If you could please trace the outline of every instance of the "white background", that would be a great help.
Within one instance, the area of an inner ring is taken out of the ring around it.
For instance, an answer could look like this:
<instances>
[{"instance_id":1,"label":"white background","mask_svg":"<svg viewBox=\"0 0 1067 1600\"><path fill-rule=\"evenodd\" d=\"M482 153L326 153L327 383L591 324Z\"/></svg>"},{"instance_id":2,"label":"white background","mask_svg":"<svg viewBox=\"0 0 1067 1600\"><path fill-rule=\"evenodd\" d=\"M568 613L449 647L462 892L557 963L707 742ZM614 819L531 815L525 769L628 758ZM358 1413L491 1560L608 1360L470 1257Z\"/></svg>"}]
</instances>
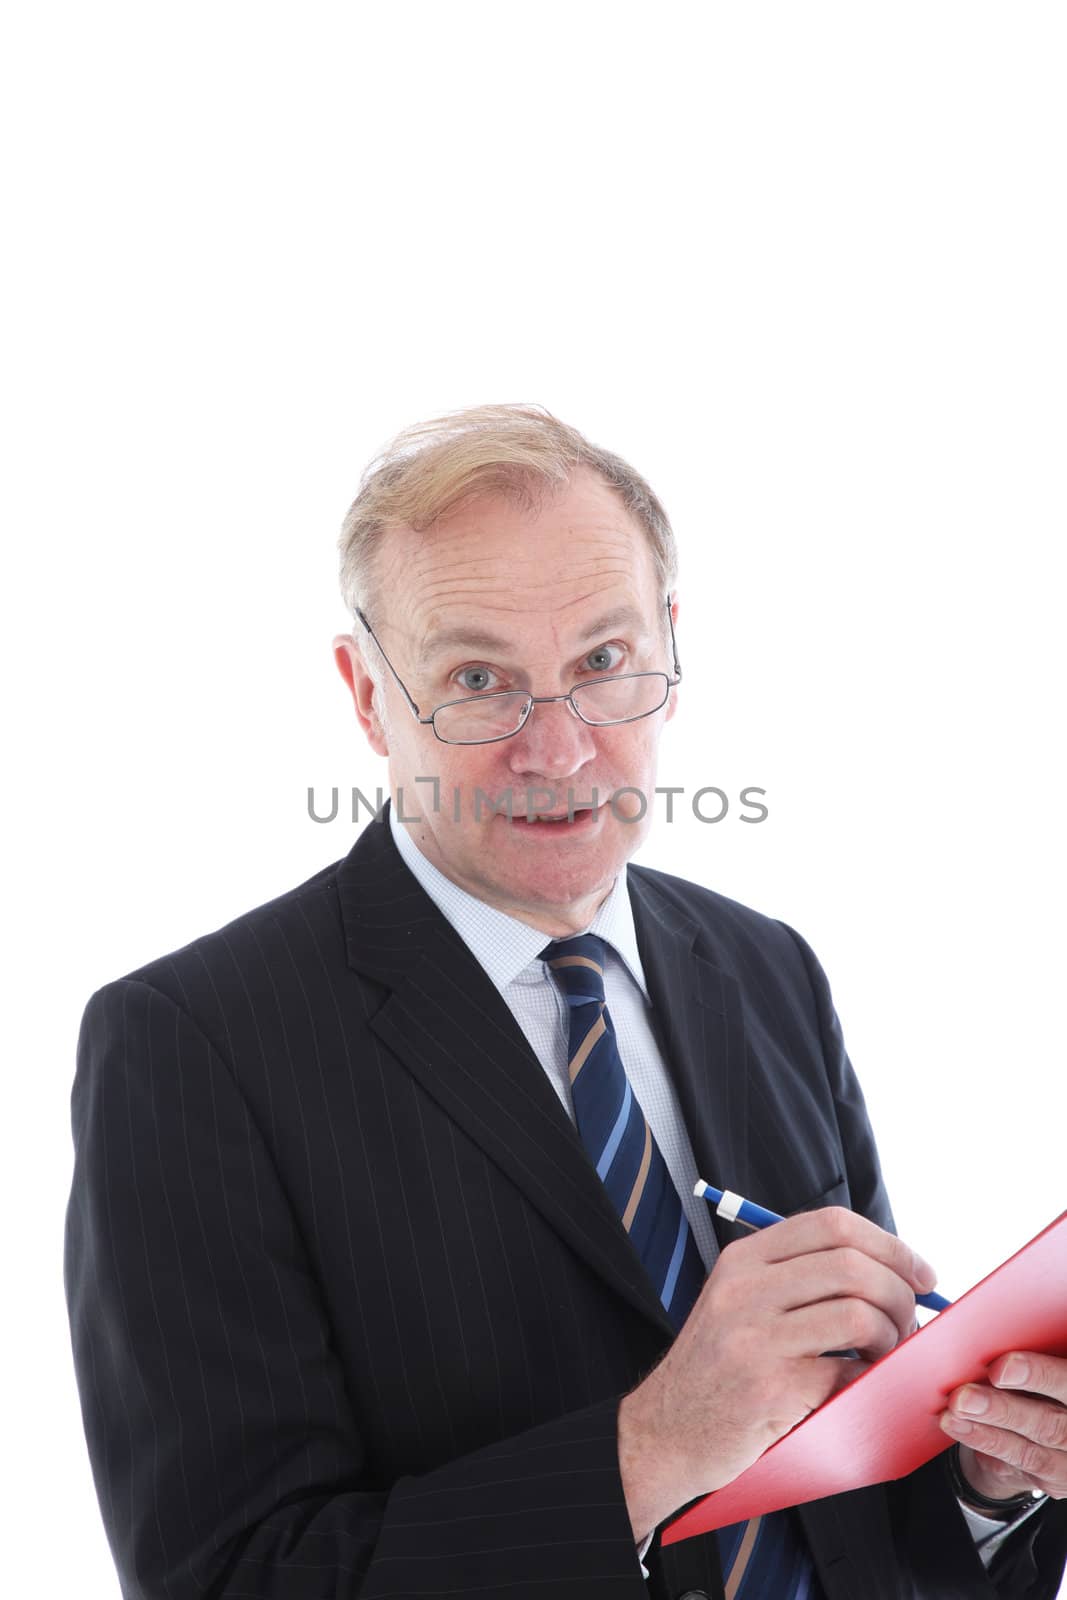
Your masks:
<instances>
[{"instance_id":1,"label":"white background","mask_svg":"<svg viewBox=\"0 0 1067 1600\"><path fill-rule=\"evenodd\" d=\"M49 1553L49 1593L117 1596L84 1446L62 1291L62 1227L70 1176L69 1096L80 1010L95 987L286 889L348 851L354 827L309 821L306 789L385 783L384 767L363 746L329 643L346 622L336 586L335 534L366 460L403 424L472 402L536 400L633 461L663 497L681 542L681 707L663 742L661 783L767 789L766 823L661 821L639 858L705 883L797 926L823 960L876 1127L900 1232L939 1266L944 1292L958 1295L1064 1208L1061 542L1064 536L1065 24L1059 6L965 4L689 6L574 4L249 5L36 5L8 23L2 88L7 222L4 437L11 450L4 561L8 1111L4 1122L6 1456L21 1480L6 1501L5 1590Z\"/></svg>"}]
</instances>

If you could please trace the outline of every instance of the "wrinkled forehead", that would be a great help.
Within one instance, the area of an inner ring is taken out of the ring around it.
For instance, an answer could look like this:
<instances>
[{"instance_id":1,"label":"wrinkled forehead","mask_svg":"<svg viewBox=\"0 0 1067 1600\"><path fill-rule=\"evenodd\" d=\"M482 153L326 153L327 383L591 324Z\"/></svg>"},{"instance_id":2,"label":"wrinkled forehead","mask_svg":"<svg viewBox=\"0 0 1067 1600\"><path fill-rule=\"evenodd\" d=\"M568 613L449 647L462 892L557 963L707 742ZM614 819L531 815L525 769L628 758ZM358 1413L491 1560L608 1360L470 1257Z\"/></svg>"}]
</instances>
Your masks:
<instances>
[{"instance_id":1,"label":"wrinkled forehead","mask_svg":"<svg viewBox=\"0 0 1067 1600\"><path fill-rule=\"evenodd\" d=\"M665 596L660 594L654 556L647 534L608 486L594 479L566 486L566 490L534 501L499 494L474 496L422 531L403 526L390 529L379 548L378 585L383 622L403 633L423 663L433 652L462 641L475 648L529 637L565 649L603 633L657 631Z\"/></svg>"},{"instance_id":2,"label":"wrinkled forehead","mask_svg":"<svg viewBox=\"0 0 1067 1600\"><path fill-rule=\"evenodd\" d=\"M453 654L479 651L499 659L515 652L525 636L542 635L564 655L575 655L615 635L623 635L636 650L651 643L655 630L654 622L642 607L630 602L623 602L584 619L576 612L569 623L562 623L547 614L539 619L525 617L523 626L507 631L486 627L484 614L470 620L441 623L433 622L418 642L415 654L416 665L420 670L430 672Z\"/></svg>"}]
</instances>

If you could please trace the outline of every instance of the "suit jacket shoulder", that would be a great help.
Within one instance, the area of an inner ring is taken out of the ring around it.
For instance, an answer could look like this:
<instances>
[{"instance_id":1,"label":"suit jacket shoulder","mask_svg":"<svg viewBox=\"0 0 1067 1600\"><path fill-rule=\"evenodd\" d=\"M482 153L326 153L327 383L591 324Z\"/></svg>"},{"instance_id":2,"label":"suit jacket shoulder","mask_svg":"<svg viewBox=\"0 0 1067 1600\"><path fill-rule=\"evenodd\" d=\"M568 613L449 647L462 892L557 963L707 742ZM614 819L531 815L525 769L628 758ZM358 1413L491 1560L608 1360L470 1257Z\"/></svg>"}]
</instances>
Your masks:
<instances>
[{"instance_id":1,"label":"suit jacket shoulder","mask_svg":"<svg viewBox=\"0 0 1067 1600\"><path fill-rule=\"evenodd\" d=\"M788 1033L802 1018L807 1029L821 1038L824 1050L833 1056L844 1050L827 978L811 947L797 931L782 921L719 892L676 875L630 863L631 896L644 915L689 936L694 956L712 965L719 977L718 981L732 988L747 1026L759 1029L770 1015L779 1018Z\"/></svg>"},{"instance_id":2,"label":"suit jacket shoulder","mask_svg":"<svg viewBox=\"0 0 1067 1600\"><path fill-rule=\"evenodd\" d=\"M210 1019L218 1019L238 997L253 1010L274 996L294 953L307 948L309 942L328 955L329 965L340 965L343 937L339 908L337 878L344 858L323 868L304 881L239 914L216 928L208 929L185 944L151 958L100 987L97 993L130 983L142 984L163 994L201 1026L224 1057L228 1054Z\"/></svg>"},{"instance_id":3,"label":"suit jacket shoulder","mask_svg":"<svg viewBox=\"0 0 1067 1600\"><path fill-rule=\"evenodd\" d=\"M797 935L788 925L770 915L703 885L661 870L631 863L628 869L631 880L635 879L655 897L663 910L698 922L706 938L725 961L738 960L746 953L760 951L768 958L794 964L797 956Z\"/></svg>"}]
</instances>

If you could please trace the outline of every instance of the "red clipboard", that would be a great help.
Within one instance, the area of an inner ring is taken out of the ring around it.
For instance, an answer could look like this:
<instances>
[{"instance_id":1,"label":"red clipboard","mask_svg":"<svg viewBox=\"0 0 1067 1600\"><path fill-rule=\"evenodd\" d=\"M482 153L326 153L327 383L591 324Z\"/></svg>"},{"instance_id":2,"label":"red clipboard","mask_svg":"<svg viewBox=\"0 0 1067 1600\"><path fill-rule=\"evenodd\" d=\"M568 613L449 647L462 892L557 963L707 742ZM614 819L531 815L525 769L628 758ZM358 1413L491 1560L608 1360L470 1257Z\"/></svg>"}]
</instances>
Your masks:
<instances>
[{"instance_id":1,"label":"red clipboard","mask_svg":"<svg viewBox=\"0 0 1067 1600\"><path fill-rule=\"evenodd\" d=\"M937 1422L949 1393L961 1384L986 1377L987 1365L1011 1348L1067 1356L1067 1215L1066 1211L1015 1254L781 1438L733 1481L706 1496L664 1527L660 1543L666 1545L769 1512L907 1475L953 1443Z\"/></svg>"}]
</instances>

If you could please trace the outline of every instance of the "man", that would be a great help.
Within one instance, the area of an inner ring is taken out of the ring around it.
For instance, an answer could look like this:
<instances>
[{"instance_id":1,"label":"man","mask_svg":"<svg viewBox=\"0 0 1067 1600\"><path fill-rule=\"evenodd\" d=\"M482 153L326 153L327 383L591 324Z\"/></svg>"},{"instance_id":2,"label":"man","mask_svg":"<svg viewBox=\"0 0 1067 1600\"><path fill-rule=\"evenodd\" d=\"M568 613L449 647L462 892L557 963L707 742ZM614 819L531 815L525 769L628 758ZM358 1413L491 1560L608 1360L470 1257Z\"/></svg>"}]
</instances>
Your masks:
<instances>
[{"instance_id":1,"label":"man","mask_svg":"<svg viewBox=\"0 0 1067 1600\"><path fill-rule=\"evenodd\" d=\"M367 475L343 530L343 582L357 628L333 643L363 731L389 765L392 802L341 861L292 891L96 992L85 1011L73 1099L76 1160L67 1231L66 1280L86 1431L104 1518L126 1596L148 1597L653 1596L1053 1596L1067 1546L1067 1362L1036 1356L1012 1388L1003 1357L969 1391L988 1403L972 1433L911 1476L662 1549L655 1530L680 1507L734 1477L796 1421L914 1329L914 1293L932 1286L934 1272L895 1236L872 1135L822 971L803 939L783 925L682 879L625 864L647 831L659 738L679 680L673 539L660 503L636 472L539 409L490 406L410 430ZM698 1171L787 1214L773 1229L745 1237L691 1195Z\"/></svg>"}]
</instances>

